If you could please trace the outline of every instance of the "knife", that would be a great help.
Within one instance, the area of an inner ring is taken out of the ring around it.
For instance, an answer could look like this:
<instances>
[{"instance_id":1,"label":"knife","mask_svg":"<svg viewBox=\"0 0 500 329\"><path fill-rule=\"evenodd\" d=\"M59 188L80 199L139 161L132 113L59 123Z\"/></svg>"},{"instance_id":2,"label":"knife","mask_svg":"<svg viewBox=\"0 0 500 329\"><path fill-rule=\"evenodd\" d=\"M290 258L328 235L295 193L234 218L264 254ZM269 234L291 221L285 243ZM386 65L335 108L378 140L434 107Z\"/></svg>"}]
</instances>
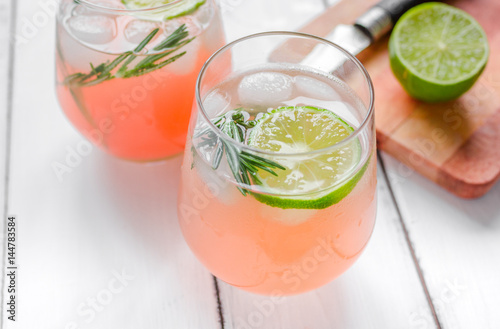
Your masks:
<instances>
[{"instance_id":1,"label":"knife","mask_svg":"<svg viewBox=\"0 0 500 329\"><path fill-rule=\"evenodd\" d=\"M382 0L368 10L356 20L353 25L339 24L324 38L343 48L355 56L361 52L383 36L392 29L399 18L409 9L428 0ZM341 66L347 59L344 55L332 58L331 53L325 54L323 47L315 47L304 59L300 64L322 66L327 71L332 72Z\"/></svg>"}]
</instances>

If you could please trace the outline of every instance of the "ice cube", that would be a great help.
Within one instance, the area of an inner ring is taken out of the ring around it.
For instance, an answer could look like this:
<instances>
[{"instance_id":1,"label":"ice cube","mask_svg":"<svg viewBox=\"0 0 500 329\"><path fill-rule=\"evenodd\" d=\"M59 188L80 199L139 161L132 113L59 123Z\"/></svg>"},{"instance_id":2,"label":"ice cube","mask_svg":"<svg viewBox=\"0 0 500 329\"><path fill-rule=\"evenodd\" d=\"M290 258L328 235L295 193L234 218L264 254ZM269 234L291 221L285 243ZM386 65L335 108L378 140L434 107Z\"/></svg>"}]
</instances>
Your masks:
<instances>
[{"instance_id":1,"label":"ice cube","mask_svg":"<svg viewBox=\"0 0 500 329\"><path fill-rule=\"evenodd\" d=\"M153 30L160 27L159 23L154 22L134 19L128 23L124 30L124 34L126 39L133 44L137 45L143 41ZM152 41L158 37L159 33L157 33Z\"/></svg>"},{"instance_id":2,"label":"ice cube","mask_svg":"<svg viewBox=\"0 0 500 329\"><path fill-rule=\"evenodd\" d=\"M105 10L101 10L98 8L82 5L81 4L76 6L73 10L72 15L74 16L85 15L89 15L93 16L96 15L100 15L112 17L117 17L109 11L108 14ZM98 6L109 9L125 9L124 5L116 2L104 1L88 1Z\"/></svg>"},{"instance_id":3,"label":"ice cube","mask_svg":"<svg viewBox=\"0 0 500 329\"><path fill-rule=\"evenodd\" d=\"M171 55L171 56L186 52L185 54L176 60L172 63L168 64L167 69L174 74L177 75L198 74L195 71L197 68L198 59L201 45L201 41L197 38L195 39Z\"/></svg>"},{"instance_id":4,"label":"ice cube","mask_svg":"<svg viewBox=\"0 0 500 329\"><path fill-rule=\"evenodd\" d=\"M299 75L295 77L295 85L299 93L303 96L309 97L320 100L339 100L340 98L339 94L330 86L326 83L314 78Z\"/></svg>"},{"instance_id":5,"label":"ice cube","mask_svg":"<svg viewBox=\"0 0 500 329\"><path fill-rule=\"evenodd\" d=\"M214 14L214 11L212 6L207 4L202 6L196 11L194 15L195 19L200 26L204 29L208 26Z\"/></svg>"},{"instance_id":6,"label":"ice cube","mask_svg":"<svg viewBox=\"0 0 500 329\"><path fill-rule=\"evenodd\" d=\"M180 17L180 18L163 23L164 34L164 38L169 36L184 23L189 34L188 38L195 37L196 38L173 54L172 56L185 52L185 54L174 62L168 65L167 69L175 75L182 75L193 74L197 67L201 43L200 38L196 36L201 32L200 28L191 17Z\"/></svg>"},{"instance_id":7,"label":"ice cube","mask_svg":"<svg viewBox=\"0 0 500 329\"><path fill-rule=\"evenodd\" d=\"M241 103L246 104L266 106L284 101L291 97L293 89L292 78L289 76L281 73L271 72L260 72L244 77L241 81L238 88L238 92Z\"/></svg>"},{"instance_id":8,"label":"ice cube","mask_svg":"<svg viewBox=\"0 0 500 329\"><path fill-rule=\"evenodd\" d=\"M203 106L206 112L211 119L223 113L227 112L227 109L230 103L231 98L229 94L225 92L222 92L218 90L213 90L210 94L206 96L205 100L203 102Z\"/></svg>"},{"instance_id":9,"label":"ice cube","mask_svg":"<svg viewBox=\"0 0 500 329\"><path fill-rule=\"evenodd\" d=\"M63 59L67 65L77 72L90 72L91 68L90 63L97 65L101 63L105 63L107 61L112 61L116 56L111 55L91 49L80 42L73 36L69 33L67 27L60 27L60 31L58 34L59 38L58 42L60 46L58 48L61 52Z\"/></svg>"},{"instance_id":10,"label":"ice cube","mask_svg":"<svg viewBox=\"0 0 500 329\"><path fill-rule=\"evenodd\" d=\"M77 5L73 10L72 12L72 16L88 15L89 14L92 12L89 8L83 5Z\"/></svg>"},{"instance_id":11,"label":"ice cube","mask_svg":"<svg viewBox=\"0 0 500 329\"><path fill-rule=\"evenodd\" d=\"M78 40L90 44L96 44L96 45L109 43L114 39L117 33L116 20L110 17L99 15L90 16L84 15L69 17L67 24L70 31Z\"/></svg>"},{"instance_id":12,"label":"ice cube","mask_svg":"<svg viewBox=\"0 0 500 329\"><path fill-rule=\"evenodd\" d=\"M125 5L121 1L111 0L89 0L87 1L98 6L103 7L107 9L126 9Z\"/></svg>"},{"instance_id":13,"label":"ice cube","mask_svg":"<svg viewBox=\"0 0 500 329\"><path fill-rule=\"evenodd\" d=\"M166 37L172 33L182 25L185 25L190 37L196 36L202 32L202 28L198 22L190 16L184 16L176 19L163 22L163 27Z\"/></svg>"}]
</instances>

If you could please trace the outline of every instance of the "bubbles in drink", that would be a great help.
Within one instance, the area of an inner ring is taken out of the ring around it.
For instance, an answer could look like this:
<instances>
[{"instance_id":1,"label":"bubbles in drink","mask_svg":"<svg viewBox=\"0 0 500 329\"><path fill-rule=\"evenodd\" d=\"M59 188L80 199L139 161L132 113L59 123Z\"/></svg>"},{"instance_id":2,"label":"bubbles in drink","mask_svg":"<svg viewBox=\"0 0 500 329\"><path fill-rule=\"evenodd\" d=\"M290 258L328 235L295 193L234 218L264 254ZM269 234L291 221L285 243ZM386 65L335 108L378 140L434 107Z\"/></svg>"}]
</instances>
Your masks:
<instances>
[{"instance_id":1,"label":"bubbles in drink","mask_svg":"<svg viewBox=\"0 0 500 329\"><path fill-rule=\"evenodd\" d=\"M125 37L130 43L134 44L138 44L144 40L153 30L160 27L160 24L151 21L147 21L134 19L128 23L124 30ZM156 39L160 33L157 33L154 39ZM152 44L154 41L152 39Z\"/></svg>"},{"instance_id":2,"label":"bubbles in drink","mask_svg":"<svg viewBox=\"0 0 500 329\"><path fill-rule=\"evenodd\" d=\"M81 15L77 16L69 17L67 24L70 31L76 38L83 42L91 44L105 44L110 42L117 36L117 28L115 19L107 16L99 15L89 16L91 15Z\"/></svg>"},{"instance_id":3,"label":"bubbles in drink","mask_svg":"<svg viewBox=\"0 0 500 329\"><path fill-rule=\"evenodd\" d=\"M249 75L244 77L241 81L238 88L238 94L241 102L247 104L266 106L270 104L274 104L288 99L292 96L293 88L292 78L285 74L273 72L262 72Z\"/></svg>"},{"instance_id":4,"label":"bubbles in drink","mask_svg":"<svg viewBox=\"0 0 500 329\"><path fill-rule=\"evenodd\" d=\"M330 86L328 84L317 79L301 75L295 76L295 86L300 94L304 96L314 98L320 100L340 100L340 95Z\"/></svg>"}]
</instances>

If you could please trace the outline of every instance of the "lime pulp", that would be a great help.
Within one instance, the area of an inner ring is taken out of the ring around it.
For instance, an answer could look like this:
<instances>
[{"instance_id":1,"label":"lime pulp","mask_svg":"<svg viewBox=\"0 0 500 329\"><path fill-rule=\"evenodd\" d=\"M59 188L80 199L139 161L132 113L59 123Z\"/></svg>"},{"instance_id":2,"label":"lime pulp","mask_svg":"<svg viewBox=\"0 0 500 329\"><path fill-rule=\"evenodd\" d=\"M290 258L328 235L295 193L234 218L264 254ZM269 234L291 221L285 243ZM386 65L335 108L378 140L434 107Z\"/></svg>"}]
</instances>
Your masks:
<instances>
[{"instance_id":1,"label":"lime pulp","mask_svg":"<svg viewBox=\"0 0 500 329\"><path fill-rule=\"evenodd\" d=\"M284 166L287 170L275 170L276 176L264 171L258 171L259 179L262 183L260 190L264 193L253 193L254 197L259 201L268 205L285 209L293 208L298 209L324 209L340 201L350 193L364 174L369 161L355 174L354 170L361 160L361 145L357 137L339 146L328 149L329 147L341 142L352 134L354 130L351 126L331 111L308 106L289 106L273 110L259 119L256 125L250 133L247 144L258 149L278 153L273 160ZM286 153L287 156L280 157L279 153Z\"/></svg>"},{"instance_id":2,"label":"lime pulp","mask_svg":"<svg viewBox=\"0 0 500 329\"><path fill-rule=\"evenodd\" d=\"M441 3L425 3L411 9L402 16L397 23L390 37L389 48L391 68L405 90L414 98L429 102L447 101L457 98L471 88L485 68L489 54L489 47L485 32L474 18L460 9Z\"/></svg>"}]
</instances>

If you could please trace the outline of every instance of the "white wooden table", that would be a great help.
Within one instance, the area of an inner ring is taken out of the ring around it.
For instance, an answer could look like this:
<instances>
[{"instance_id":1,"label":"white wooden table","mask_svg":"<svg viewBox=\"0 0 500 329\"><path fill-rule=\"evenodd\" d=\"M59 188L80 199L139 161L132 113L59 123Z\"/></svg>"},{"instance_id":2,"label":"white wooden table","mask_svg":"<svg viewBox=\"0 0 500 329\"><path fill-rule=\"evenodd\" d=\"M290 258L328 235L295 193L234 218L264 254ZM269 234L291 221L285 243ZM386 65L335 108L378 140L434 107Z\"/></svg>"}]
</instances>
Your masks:
<instances>
[{"instance_id":1,"label":"white wooden table","mask_svg":"<svg viewBox=\"0 0 500 329\"><path fill-rule=\"evenodd\" d=\"M384 154L379 157L378 185L379 193L377 225L371 241L359 261L339 279L316 291L277 301L243 292L215 279L195 258L183 240L178 227L175 206L181 157L160 164L144 165L115 160L95 148L59 181L52 165L64 162L70 151L82 141L82 137L67 122L57 104L54 92L54 23L51 0L0 0L0 174L2 181L0 204L5 222L9 214L18 217L17 322L8 321L6 310L8 281L6 275L5 224L1 225L2 278L3 282L2 323L4 328L43 329L109 328L130 329L231 329L267 328L304 329L338 328L343 329L438 328L449 329L500 329L500 183L488 195L478 200L467 201L456 198ZM330 3L320 0L221 0L228 41L253 32L268 30L296 29L322 11Z\"/></svg>"}]
</instances>

